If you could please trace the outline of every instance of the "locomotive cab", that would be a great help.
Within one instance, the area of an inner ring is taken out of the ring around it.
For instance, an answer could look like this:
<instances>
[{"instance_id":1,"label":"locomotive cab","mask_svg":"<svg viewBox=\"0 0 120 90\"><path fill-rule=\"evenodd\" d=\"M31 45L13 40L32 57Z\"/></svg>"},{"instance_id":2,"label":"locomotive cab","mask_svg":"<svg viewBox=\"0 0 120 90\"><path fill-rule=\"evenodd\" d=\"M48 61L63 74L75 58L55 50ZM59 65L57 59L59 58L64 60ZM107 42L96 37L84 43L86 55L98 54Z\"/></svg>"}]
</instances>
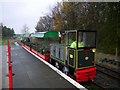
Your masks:
<instances>
[{"instance_id":1,"label":"locomotive cab","mask_svg":"<svg viewBox=\"0 0 120 90\"><path fill-rule=\"evenodd\" d=\"M95 55L96 41L96 33L95 31L87 30L75 30L71 31L66 31L66 43L68 55L67 53L68 58L67 56L68 60L67 58L68 62L67 60L68 66L71 68L69 69L73 68L75 70L73 70L75 74L76 81L81 82L92 80L96 77L96 68L94 63L95 59Z\"/></svg>"}]
</instances>

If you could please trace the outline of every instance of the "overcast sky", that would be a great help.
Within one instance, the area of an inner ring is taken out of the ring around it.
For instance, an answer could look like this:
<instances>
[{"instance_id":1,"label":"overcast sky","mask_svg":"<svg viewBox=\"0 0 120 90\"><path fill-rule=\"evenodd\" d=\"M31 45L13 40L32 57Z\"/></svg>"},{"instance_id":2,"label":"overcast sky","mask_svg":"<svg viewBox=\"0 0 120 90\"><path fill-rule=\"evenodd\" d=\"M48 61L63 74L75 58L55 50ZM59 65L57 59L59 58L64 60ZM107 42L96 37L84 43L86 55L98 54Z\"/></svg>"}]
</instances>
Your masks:
<instances>
[{"instance_id":1,"label":"overcast sky","mask_svg":"<svg viewBox=\"0 0 120 90\"><path fill-rule=\"evenodd\" d=\"M1 22L5 25L11 28L14 28L16 34L17 33L22 33L23 24L24 25L26 24L29 28L30 30L28 31L33 32L35 31L35 25L36 27L38 21L41 15L42 16L43 16L51 12L52 8L55 6L57 1L62 1L60 0L1 0L0 3L0 22Z\"/></svg>"}]
</instances>

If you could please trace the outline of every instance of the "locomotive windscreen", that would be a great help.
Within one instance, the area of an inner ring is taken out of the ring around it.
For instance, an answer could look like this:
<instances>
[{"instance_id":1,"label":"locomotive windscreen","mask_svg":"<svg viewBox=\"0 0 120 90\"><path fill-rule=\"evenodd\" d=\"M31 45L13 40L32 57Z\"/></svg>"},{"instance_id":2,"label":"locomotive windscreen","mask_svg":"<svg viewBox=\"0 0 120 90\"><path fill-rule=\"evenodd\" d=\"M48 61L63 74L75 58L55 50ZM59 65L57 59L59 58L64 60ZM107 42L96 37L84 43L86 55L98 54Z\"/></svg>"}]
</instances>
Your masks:
<instances>
[{"instance_id":1,"label":"locomotive windscreen","mask_svg":"<svg viewBox=\"0 0 120 90\"><path fill-rule=\"evenodd\" d=\"M80 48L79 45L80 47L79 42L83 42L82 43L81 47L95 47L96 45L95 41L96 43L95 39L96 41L95 32L79 32L78 35L78 48Z\"/></svg>"},{"instance_id":2,"label":"locomotive windscreen","mask_svg":"<svg viewBox=\"0 0 120 90\"><path fill-rule=\"evenodd\" d=\"M75 40L76 42L76 32L72 32L68 33L68 44L66 45L71 45Z\"/></svg>"}]
</instances>

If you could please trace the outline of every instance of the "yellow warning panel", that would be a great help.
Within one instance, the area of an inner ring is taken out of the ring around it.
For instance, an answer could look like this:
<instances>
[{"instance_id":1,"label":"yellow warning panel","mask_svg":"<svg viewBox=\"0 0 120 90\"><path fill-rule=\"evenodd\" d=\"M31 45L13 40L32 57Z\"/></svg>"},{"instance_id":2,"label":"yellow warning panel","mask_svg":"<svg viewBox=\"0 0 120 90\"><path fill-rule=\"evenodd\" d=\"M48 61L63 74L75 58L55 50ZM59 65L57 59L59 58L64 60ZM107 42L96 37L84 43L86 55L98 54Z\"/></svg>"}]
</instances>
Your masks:
<instances>
[{"instance_id":1,"label":"yellow warning panel","mask_svg":"<svg viewBox=\"0 0 120 90\"><path fill-rule=\"evenodd\" d=\"M73 56L74 55L70 54L70 58L73 58Z\"/></svg>"}]
</instances>

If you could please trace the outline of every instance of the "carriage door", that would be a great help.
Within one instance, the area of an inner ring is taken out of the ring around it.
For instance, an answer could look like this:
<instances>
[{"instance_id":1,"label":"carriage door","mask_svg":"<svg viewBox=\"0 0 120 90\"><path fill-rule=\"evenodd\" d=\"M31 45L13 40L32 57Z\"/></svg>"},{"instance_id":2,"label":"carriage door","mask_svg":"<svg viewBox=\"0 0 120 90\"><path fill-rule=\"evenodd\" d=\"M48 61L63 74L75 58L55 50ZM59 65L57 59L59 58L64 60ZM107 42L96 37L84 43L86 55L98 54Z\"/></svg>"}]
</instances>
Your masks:
<instances>
[{"instance_id":1,"label":"carriage door","mask_svg":"<svg viewBox=\"0 0 120 90\"><path fill-rule=\"evenodd\" d=\"M68 56L67 54L68 60L68 64L69 66L74 68L75 66L75 62L76 58L75 54L76 56L76 48L71 48L71 44L75 41L76 41L76 39L77 31L72 31L68 32L67 40L68 52Z\"/></svg>"},{"instance_id":2,"label":"carriage door","mask_svg":"<svg viewBox=\"0 0 120 90\"><path fill-rule=\"evenodd\" d=\"M75 67L75 63L76 57L76 55L75 57L76 53L75 49L68 49L68 65L72 67Z\"/></svg>"}]
</instances>

